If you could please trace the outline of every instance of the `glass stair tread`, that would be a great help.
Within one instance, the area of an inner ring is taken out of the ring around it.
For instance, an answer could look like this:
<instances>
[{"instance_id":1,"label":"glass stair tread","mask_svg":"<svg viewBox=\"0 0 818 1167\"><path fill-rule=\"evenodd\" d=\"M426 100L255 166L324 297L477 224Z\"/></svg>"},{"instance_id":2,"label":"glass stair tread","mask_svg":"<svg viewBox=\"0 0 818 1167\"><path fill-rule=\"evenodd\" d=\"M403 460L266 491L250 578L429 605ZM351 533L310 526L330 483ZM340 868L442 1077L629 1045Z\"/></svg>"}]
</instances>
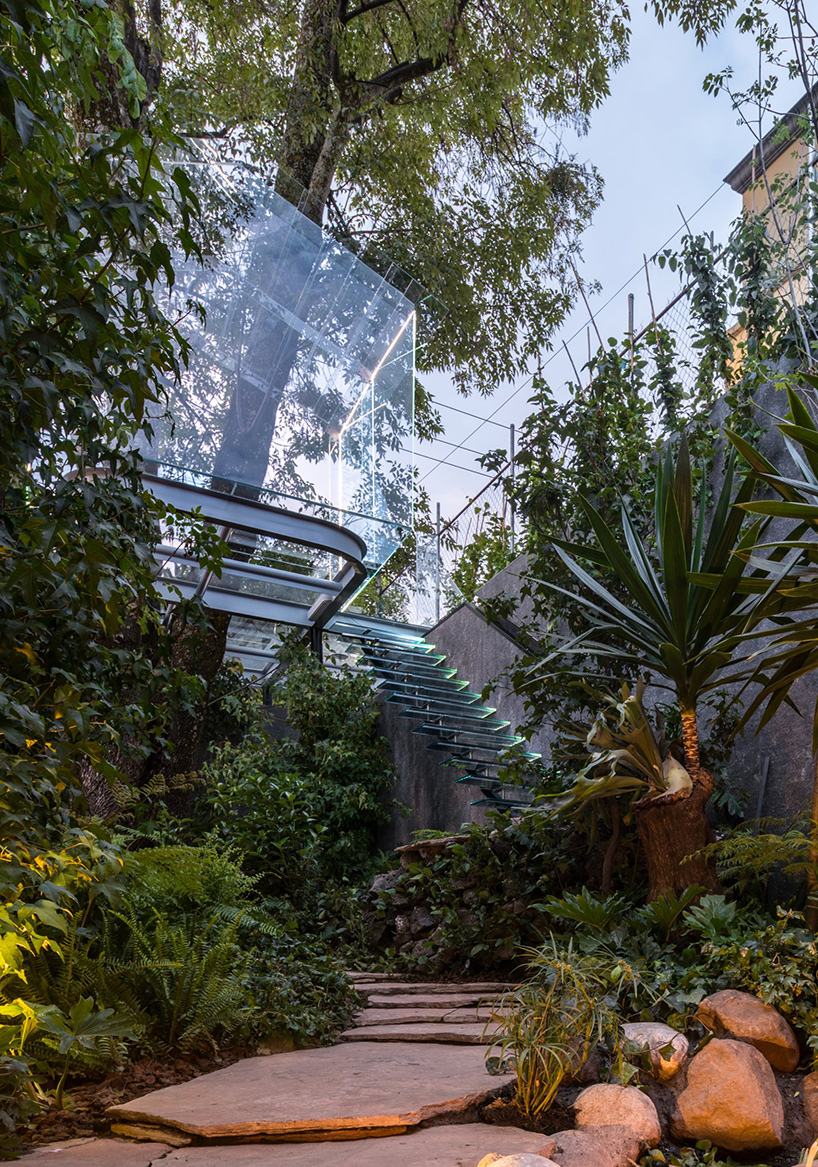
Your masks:
<instances>
[{"instance_id":1,"label":"glass stair tread","mask_svg":"<svg viewBox=\"0 0 818 1167\"><path fill-rule=\"evenodd\" d=\"M446 718L446 722L428 722L436 728L449 733L469 733L475 729L480 732L493 733L499 729L509 729L510 722L495 718L488 718L478 714L470 718L465 714L458 724L455 724L454 715L446 711L439 713L426 707L421 710L409 710L400 707L398 702L399 717L412 721L425 721L429 718L439 717Z\"/></svg>"},{"instance_id":2,"label":"glass stair tread","mask_svg":"<svg viewBox=\"0 0 818 1167\"><path fill-rule=\"evenodd\" d=\"M503 755L517 747L515 759L536 761L540 755L518 749L525 739L508 732L510 722L493 716L497 709L482 705L482 695L471 691L467 680L456 678L457 670L445 666L446 656L434 651L435 646L424 639L421 630L386 625L353 616L334 621L330 631L349 646L349 652L358 654L358 666L369 668L381 700L398 708L400 717L420 723L412 726L412 732L427 737L426 750L444 755L438 764L466 771L456 781L466 786L477 786L484 796L471 804L478 806L493 806L507 810L530 805L530 799L525 788L505 783L499 776Z\"/></svg>"},{"instance_id":3,"label":"glass stair tread","mask_svg":"<svg viewBox=\"0 0 818 1167\"><path fill-rule=\"evenodd\" d=\"M426 746L429 751L442 751L453 752L450 758L441 763L441 765L460 765L464 768L470 768L483 762L490 762L499 758L508 747L502 744L493 745L489 744L470 745L460 742L455 742L448 740L434 739ZM476 753L490 756L487 757L475 757ZM412 732L418 732L417 728Z\"/></svg>"},{"instance_id":4,"label":"glass stair tread","mask_svg":"<svg viewBox=\"0 0 818 1167\"><path fill-rule=\"evenodd\" d=\"M473 769L478 770L482 773L488 770L495 771L500 765L507 766L510 759L505 757L502 761L498 758L486 759L470 759L464 755L462 760L464 765L470 765ZM529 763L533 763L541 760L541 754L519 754L515 753L513 759L516 762L524 761ZM459 760L455 758L444 761L441 765L459 766ZM504 748L503 754L507 753Z\"/></svg>"},{"instance_id":5,"label":"glass stair tread","mask_svg":"<svg viewBox=\"0 0 818 1167\"><path fill-rule=\"evenodd\" d=\"M472 806L490 806L499 807L505 809L527 809L532 805L528 801L521 799L507 799L501 798L487 797L482 799L474 800L469 804Z\"/></svg>"},{"instance_id":6,"label":"glass stair tread","mask_svg":"<svg viewBox=\"0 0 818 1167\"><path fill-rule=\"evenodd\" d=\"M435 646L422 638L415 637L383 636L376 633L370 633L363 631L347 632L341 631L333 629L336 635L343 635L351 641L364 645L369 645L377 647L399 649L425 653L433 651Z\"/></svg>"},{"instance_id":7,"label":"glass stair tread","mask_svg":"<svg viewBox=\"0 0 818 1167\"><path fill-rule=\"evenodd\" d=\"M381 689L390 687L396 690L405 691L408 696L422 696L426 694L455 695L459 697L466 697L476 700L481 700L481 695L468 690L468 682L464 680L449 679L438 685L431 684L425 680L394 680L388 685L386 678L378 677L378 684Z\"/></svg>"},{"instance_id":8,"label":"glass stair tread","mask_svg":"<svg viewBox=\"0 0 818 1167\"><path fill-rule=\"evenodd\" d=\"M447 699L438 695L418 695L394 694L388 698L391 702L402 704L408 709L428 708L436 713L451 713L456 716L461 714L470 717L487 718L496 712L496 708L483 706L473 700L458 701L453 699Z\"/></svg>"},{"instance_id":9,"label":"glass stair tread","mask_svg":"<svg viewBox=\"0 0 818 1167\"><path fill-rule=\"evenodd\" d=\"M435 672L446 658L437 654L432 656L426 655L412 657L402 656L397 659L375 652L365 652L364 657L371 665L384 669L405 669L409 668L418 669L427 672ZM452 677L458 670L452 669Z\"/></svg>"},{"instance_id":10,"label":"glass stair tread","mask_svg":"<svg viewBox=\"0 0 818 1167\"><path fill-rule=\"evenodd\" d=\"M519 740L516 735L505 735L491 731L481 732L475 729L468 728L460 729L456 727L451 728L430 722L416 728L414 732L421 732L440 738L447 736L456 735L461 738L465 737L469 740L452 741L452 745L467 746L472 742L487 743L508 746L516 744Z\"/></svg>"}]
</instances>

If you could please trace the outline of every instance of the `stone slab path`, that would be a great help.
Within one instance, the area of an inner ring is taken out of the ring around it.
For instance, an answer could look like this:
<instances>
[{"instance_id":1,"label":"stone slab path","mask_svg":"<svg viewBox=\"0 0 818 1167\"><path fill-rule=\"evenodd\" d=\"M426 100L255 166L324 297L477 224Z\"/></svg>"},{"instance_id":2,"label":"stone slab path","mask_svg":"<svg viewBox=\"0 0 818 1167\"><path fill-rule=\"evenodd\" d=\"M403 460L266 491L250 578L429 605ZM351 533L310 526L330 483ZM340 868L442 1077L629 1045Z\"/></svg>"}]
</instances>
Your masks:
<instances>
[{"instance_id":1,"label":"stone slab path","mask_svg":"<svg viewBox=\"0 0 818 1167\"><path fill-rule=\"evenodd\" d=\"M88 1138L47 1145L23 1156L21 1160L25 1167L93 1167L151 1167L160 1162L167 1162L166 1156L173 1149L169 1145L152 1142L138 1143L130 1140L116 1139L92 1139Z\"/></svg>"},{"instance_id":2,"label":"stone slab path","mask_svg":"<svg viewBox=\"0 0 818 1167\"><path fill-rule=\"evenodd\" d=\"M474 1167L488 1152L537 1152L543 1136L475 1122L477 1107L503 1093L513 1080L511 1074L488 1075L485 1065L486 1045L495 1029L488 1026L493 999L508 986L492 982L464 985L408 982L390 974L356 974L351 977L367 1003L340 1045L250 1058L183 1084L159 1090L109 1110L114 1137L50 1145L25 1156L26 1167L211 1167L447 1167Z\"/></svg>"},{"instance_id":3,"label":"stone slab path","mask_svg":"<svg viewBox=\"0 0 818 1167\"><path fill-rule=\"evenodd\" d=\"M489 1025L493 1004L499 995L510 986L496 982L484 982L457 985L431 982L409 982L398 980L364 980L361 976L353 978L357 990L365 998L365 1007L354 1020L352 1027L342 1034L342 1041L426 1042L464 1044L487 1044L499 1031L499 1025Z\"/></svg>"},{"instance_id":4,"label":"stone slab path","mask_svg":"<svg viewBox=\"0 0 818 1167\"><path fill-rule=\"evenodd\" d=\"M500 1030L498 1025L486 1027L485 1023L448 1022L438 1020L430 1023L414 1023L402 1021L394 1024L388 1023L349 1029L342 1034L343 1040L351 1042L363 1041L370 1042L426 1042L450 1044L464 1044L486 1046Z\"/></svg>"},{"instance_id":5,"label":"stone slab path","mask_svg":"<svg viewBox=\"0 0 818 1167\"><path fill-rule=\"evenodd\" d=\"M467 1007L461 1008L434 1007L429 1005L420 1004L415 1007L400 1009L398 1017L402 1023L425 1023L442 1021L450 1024L459 1023L472 1024L478 1022L485 1023L491 1019L492 1010L488 1008ZM385 1024L394 1024L396 1020L396 1010L377 1007L373 1008L367 1007L355 1019L356 1027Z\"/></svg>"},{"instance_id":6,"label":"stone slab path","mask_svg":"<svg viewBox=\"0 0 818 1167\"><path fill-rule=\"evenodd\" d=\"M21 1160L25 1167L113 1167L183 1167L387 1167L473 1167L488 1153L536 1153L546 1137L512 1127L496 1127L479 1123L450 1125L436 1126L386 1140L370 1139L351 1143L325 1142L302 1144L250 1145L191 1147L175 1150L155 1144L127 1144L114 1139L82 1140L83 1146L53 1144L46 1155L42 1150Z\"/></svg>"},{"instance_id":7,"label":"stone slab path","mask_svg":"<svg viewBox=\"0 0 818 1167\"><path fill-rule=\"evenodd\" d=\"M481 999L498 995L509 988L508 984L497 982L480 982L458 983L436 982L408 982L404 981L394 982L372 982L361 979L354 979L355 988L362 993L376 993L380 996L409 995L416 997L430 998L448 994L466 994Z\"/></svg>"},{"instance_id":8,"label":"stone slab path","mask_svg":"<svg viewBox=\"0 0 818 1167\"><path fill-rule=\"evenodd\" d=\"M419 1004L446 1009L451 1009L468 1006L478 1006L487 1000L486 994L474 992L449 992L445 993L427 994L405 994L390 996L379 993L367 994L368 1006L387 1009L399 1009L416 1008Z\"/></svg>"},{"instance_id":9,"label":"stone slab path","mask_svg":"<svg viewBox=\"0 0 818 1167\"><path fill-rule=\"evenodd\" d=\"M114 1134L161 1138L167 1132L209 1139L263 1138L268 1141L341 1139L400 1134L429 1120L444 1118L455 1120L500 1093L510 1079L509 1075L488 1076L482 1046L419 1042L396 1047L394 1042L360 1042L244 1060L186 1083L158 1090L142 1098L109 1109Z\"/></svg>"}]
</instances>

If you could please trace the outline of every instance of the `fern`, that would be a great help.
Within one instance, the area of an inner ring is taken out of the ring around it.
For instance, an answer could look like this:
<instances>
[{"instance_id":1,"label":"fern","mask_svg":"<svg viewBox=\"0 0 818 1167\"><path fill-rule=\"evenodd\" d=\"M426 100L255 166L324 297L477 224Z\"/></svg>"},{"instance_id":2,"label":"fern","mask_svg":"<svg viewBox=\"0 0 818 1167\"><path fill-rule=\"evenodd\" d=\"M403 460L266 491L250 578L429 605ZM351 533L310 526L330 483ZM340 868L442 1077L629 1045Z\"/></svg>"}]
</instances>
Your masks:
<instances>
[{"instance_id":1,"label":"fern","mask_svg":"<svg viewBox=\"0 0 818 1167\"><path fill-rule=\"evenodd\" d=\"M146 925L134 916L124 917L131 932L129 947L132 955L126 972L146 1019L145 1043L155 1050L188 1052L196 1048L218 1049L218 1037L244 1027L250 1014L251 1004L246 986L248 958L240 949L237 939L239 920L222 926L215 916L202 931L190 920L173 923L156 911L151 925Z\"/></svg>"},{"instance_id":2,"label":"fern","mask_svg":"<svg viewBox=\"0 0 818 1167\"><path fill-rule=\"evenodd\" d=\"M742 893L764 883L771 872L776 868L789 877L800 876L808 870L809 841L806 821L798 820L794 823L788 820L767 818L757 822L743 824L727 837L709 845L701 854L716 858L720 877Z\"/></svg>"}]
</instances>

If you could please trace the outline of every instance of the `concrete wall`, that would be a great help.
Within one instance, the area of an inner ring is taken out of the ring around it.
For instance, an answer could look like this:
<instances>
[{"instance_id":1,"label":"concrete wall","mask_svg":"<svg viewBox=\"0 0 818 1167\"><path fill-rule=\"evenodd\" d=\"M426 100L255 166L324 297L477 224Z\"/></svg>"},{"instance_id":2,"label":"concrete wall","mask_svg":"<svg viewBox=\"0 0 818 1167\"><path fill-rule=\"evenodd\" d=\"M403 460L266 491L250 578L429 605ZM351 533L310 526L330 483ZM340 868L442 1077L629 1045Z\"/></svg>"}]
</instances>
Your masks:
<instances>
[{"instance_id":1,"label":"concrete wall","mask_svg":"<svg viewBox=\"0 0 818 1167\"><path fill-rule=\"evenodd\" d=\"M798 681L791 692L802 715L785 706L758 736L754 732L759 717L735 743L729 767L729 780L747 792L746 817L755 817L763 764L769 758L761 815L791 819L810 805L813 776L811 739L813 710L818 699L818 671ZM503 674L521 653L511 637L486 620L479 608L479 601L501 596L519 599L521 580L527 571L527 559L522 555L479 590L476 605L464 604L441 621L426 637L476 692L487 686L493 687L487 703L497 708L497 716L509 721L514 732L526 722L523 699L512 692ZM399 778L396 797L414 807L411 818L395 818L383 835L384 847L406 843L412 831L424 828L455 830L461 823L478 818L482 812L468 804L480 796L478 788L459 786L454 779L463 772L436 764L441 755L425 751L428 740L411 732L413 722L399 718L397 707L385 706L381 718L382 730L392 742ZM784 416L787 408L786 395L769 384L756 392L757 418L766 430L761 442L762 453L783 471L792 465L782 437L771 418ZM511 621L515 625L530 624L533 616L530 601L522 601ZM532 741L531 748L547 756L551 734L547 724ZM785 533L789 525L784 519L773 522L765 538L774 539ZM727 408L719 403L711 416L715 425L722 425ZM713 485L721 472L719 449L724 449L723 439L718 445Z\"/></svg>"},{"instance_id":2,"label":"concrete wall","mask_svg":"<svg viewBox=\"0 0 818 1167\"><path fill-rule=\"evenodd\" d=\"M378 844L381 849L389 850L409 842L413 831L433 829L456 833L463 823L485 820L482 809L470 806L471 801L481 796L477 788L457 784L456 779L463 771L438 764L447 756L444 752L430 751L426 748L431 739L412 732L417 720L400 717L400 706L384 702L379 719L379 728L392 746L393 760L398 777L391 796L410 808L408 816L393 810L389 823L379 833Z\"/></svg>"},{"instance_id":3,"label":"concrete wall","mask_svg":"<svg viewBox=\"0 0 818 1167\"><path fill-rule=\"evenodd\" d=\"M413 830L438 829L456 832L462 823L485 820L485 810L470 803L483 797L478 787L457 784L464 770L439 764L446 756L445 752L427 751L431 739L411 732L417 722L400 716L400 707L386 702L380 713L380 728L392 745L394 764L399 777L393 796L413 809L410 817L395 813L379 839L384 850L407 843ZM501 675L517 658L518 649L509 636L490 623L476 606L466 603L449 614L424 638L447 658L446 665L457 669L458 678L468 680L471 691L480 692L487 684L493 687L486 703L497 708L497 716L509 721L514 733L525 720L523 700L512 691ZM519 575L509 579L509 587L519 588ZM535 741L530 748L540 751L543 743ZM517 563L522 568L525 561L521 558Z\"/></svg>"}]
</instances>

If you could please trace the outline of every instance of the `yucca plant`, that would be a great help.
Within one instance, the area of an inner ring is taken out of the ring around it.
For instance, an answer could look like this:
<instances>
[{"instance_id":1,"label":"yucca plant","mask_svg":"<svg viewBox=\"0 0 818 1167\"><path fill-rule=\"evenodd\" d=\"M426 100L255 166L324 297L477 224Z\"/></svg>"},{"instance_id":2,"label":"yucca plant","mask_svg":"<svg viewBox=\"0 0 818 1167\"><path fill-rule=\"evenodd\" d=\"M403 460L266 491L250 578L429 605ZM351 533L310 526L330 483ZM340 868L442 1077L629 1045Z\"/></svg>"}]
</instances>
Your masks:
<instances>
[{"instance_id":1,"label":"yucca plant","mask_svg":"<svg viewBox=\"0 0 818 1167\"><path fill-rule=\"evenodd\" d=\"M635 805L639 834L646 855L651 901L669 890L678 893L694 882L714 891L719 887L713 863L697 855L711 839L705 809L713 789L713 778L700 762L697 706L704 695L728 682L745 679L749 672L758 606L767 585L758 580L752 590L741 586L755 571L741 556L752 552L769 520L761 517L747 524L744 505L753 499L754 482L743 481L734 496L734 458L730 456L712 511L706 506L704 486L694 515L691 463L687 442L683 436L675 466L670 451L657 469L655 489L655 560L649 552L624 503L622 517L624 541L612 531L589 501L581 501L597 541L594 547L554 541L556 551L579 585L576 595L548 580L537 581L548 591L569 596L584 608L589 627L532 668L532 683L547 684L552 676L568 674L585 683L594 677L588 660L606 658L625 676L645 676L672 690L680 711L686 780L675 767L654 764ZM593 796L621 791L623 767L611 766L597 777ZM584 568L582 559L618 580L618 594Z\"/></svg>"}]
</instances>

